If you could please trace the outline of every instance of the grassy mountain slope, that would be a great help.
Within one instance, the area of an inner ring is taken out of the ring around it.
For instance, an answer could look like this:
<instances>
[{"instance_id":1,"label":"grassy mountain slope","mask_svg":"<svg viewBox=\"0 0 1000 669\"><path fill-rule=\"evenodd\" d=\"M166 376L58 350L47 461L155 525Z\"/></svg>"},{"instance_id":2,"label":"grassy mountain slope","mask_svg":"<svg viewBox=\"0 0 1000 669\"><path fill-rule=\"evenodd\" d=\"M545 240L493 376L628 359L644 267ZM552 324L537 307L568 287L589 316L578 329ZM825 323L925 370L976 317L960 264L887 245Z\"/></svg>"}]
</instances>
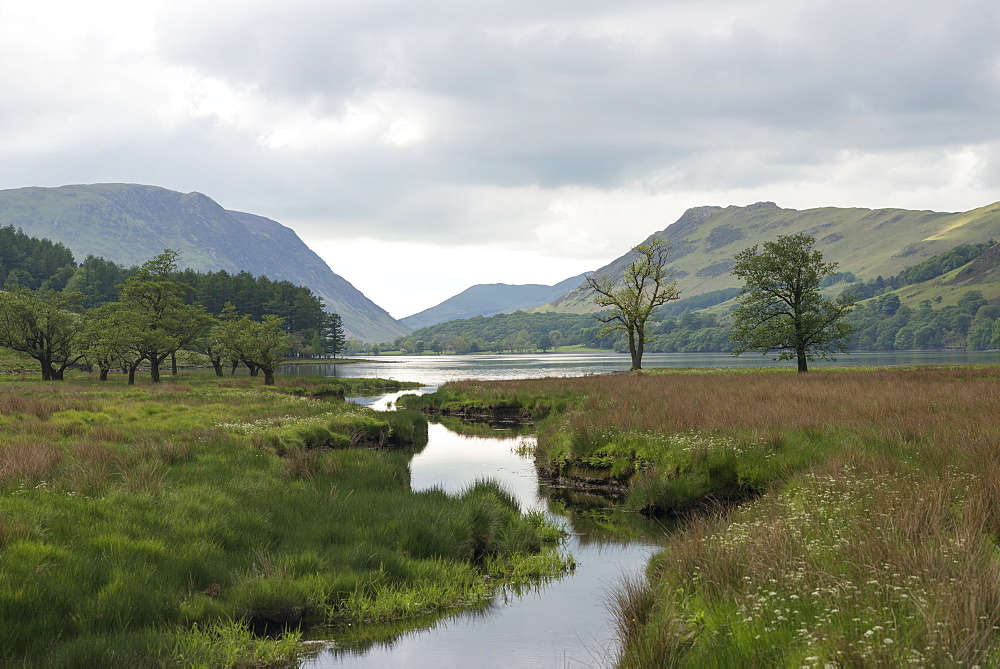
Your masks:
<instances>
[{"instance_id":1,"label":"grassy mountain slope","mask_svg":"<svg viewBox=\"0 0 1000 669\"><path fill-rule=\"evenodd\" d=\"M891 275L960 244L981 242L1000 237L1000 202L960 214L896 209L822 208L801 211L781 208L772 203L758 203L744 207L701 207L690 209L676 222L649 238L663 238L671 243L670 265L683 298L710 291L738 287L740 282L731 274L734 255L749 246L774 239L780 235L806 233L814 236L826 260L837 262L841 271L851 271L861 280ZM537 310L585 313L596 310L586 290L573 290ZM632 258L631 252L596 271L618 277Z\"/></svg>"},{"instance_id":2,"label":"grassy mountain slope","mask_svg":"<svg viewBox=\"0 0 1000 669\"><path fill-rule=\"evenodd\" d=\"M980 290L986 299L994 303L1000 302L1000 243L989 249L971 262L932 279L900 288L892 292L898 295L902 304L915 308L924 300L928 300L940 307L957 304L960 297L970 290Z\"/></svg>"},{"instance_id":3,"label":"grassy mountain slope","mask_svg":"<svg viewBox=\"0 0 1000 669\"><path fill-rule=\"evenodd\" d=\"M332 270L289 229L274 221L254 215L228 211L202 193L184 194L157 187L131 184L96 184L45 188L26 188L0 191L0 224L17 226L27 234L63 243L81 260L87 255L99 256L127 266L139 264L168 248L179 251L181 266L203 271L248 272L309 287L342 317L349 336L369 341L384 341L409 331Z\"/></svg>"},{"instance_id":4,"label":"grassy mountain slope","mask_svg":"<svg viewBox=\"0 0 1000 669\"><path fill-rule=\"evenodd\" d=\"M584 280L584 275L579 275L565 280L553 286L534 284L512 285L500 283L475 285L433 307L399 320L413 330L453 320L471 318L477 316L488 316L528 309L542 305L578 287Z\"/></svg>"}]
</instances>

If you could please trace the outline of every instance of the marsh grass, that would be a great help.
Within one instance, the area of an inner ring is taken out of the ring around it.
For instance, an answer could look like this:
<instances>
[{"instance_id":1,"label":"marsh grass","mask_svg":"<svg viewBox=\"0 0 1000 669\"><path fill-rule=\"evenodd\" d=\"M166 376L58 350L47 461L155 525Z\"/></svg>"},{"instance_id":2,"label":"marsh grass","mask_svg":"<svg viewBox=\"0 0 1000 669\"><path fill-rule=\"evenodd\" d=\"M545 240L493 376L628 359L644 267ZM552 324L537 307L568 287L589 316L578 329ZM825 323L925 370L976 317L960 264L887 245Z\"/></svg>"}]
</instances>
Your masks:
<instances>
[{"instance_id":1,"label":"marsh grass","mask_svg":"<svg viewBox=\"0 0 1000 669\"><path fill-rule=\"evenodd\" d=\"M693 373L506 382L502 390L479 391L476 384L461 385L462 391L484 399L495 391L507 402L548 393L559 398L578 392L582 398L541 426L538 451L539 464L561 474L612 474L631 483L630 505L661 509L682 505L684 499L712 499L734 483L752 492L738 508L724 506L689 519L652 561L645 578L625 580L612 592L610 604L622 650L617 664L628 667L669 666L997 666L1000 623L1000 411L1000 369L963 367L822 372L813 374Z\"/></svg>"},{"instance_id":2,"label":"marsh grass","mask_svg":"<svg viewBox=\"0 0 1000 669\"><path fill-rule=\"evenodd\" d=\"M545 554L560 539L546 523L520 514L504 491L483 482L459 500L439 492L413 493L409 490L408 458L426 439L426 421L416 412L381 414L328 397L326 381L297 378L292 386L264 390L256 383L195 374L129 388L120 377L101 383L77 376L57 385L25 380L4 386L0 432L0 664L35 666L262 666L288 661L298 633L280 633L343 619L359 620L376 608L393 621L478 601L497 591L506 577L520 578L525 557ZM405 601L422 601L421 607L398 604ZM566 568L550 560L547 569Z\"/></svg>"}]
</instances>

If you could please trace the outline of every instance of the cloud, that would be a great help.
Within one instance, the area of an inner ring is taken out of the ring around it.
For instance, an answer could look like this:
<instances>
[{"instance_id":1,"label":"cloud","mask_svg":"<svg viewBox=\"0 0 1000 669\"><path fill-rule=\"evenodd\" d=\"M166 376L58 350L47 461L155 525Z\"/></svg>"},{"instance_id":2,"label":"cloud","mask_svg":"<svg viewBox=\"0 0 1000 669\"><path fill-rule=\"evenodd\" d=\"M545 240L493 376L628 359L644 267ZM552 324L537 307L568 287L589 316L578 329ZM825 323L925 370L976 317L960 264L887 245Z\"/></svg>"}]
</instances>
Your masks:
<instances>
[{"instance_id":1,"label":"cloud","mask_svg":"<svg viewBox=\"0 0 1000 669\"><path fill-rule=\"evenodd\" d=\"M5 9L0 28L0 155L8 166L0 187L116 180L205 192L225 206L260 213L295 227L306 240L368 236L403 244L478 245L550 257L615 256L691 206L774 200L785 206L837 205L922 207L952 210L997 198L1000 97L1000 45L994 37L1000 9L990 1L718 0L527 2L360 0L266 0L135 3L101 0L83 5L51 0Z\"/></svg>"}]
</instances>

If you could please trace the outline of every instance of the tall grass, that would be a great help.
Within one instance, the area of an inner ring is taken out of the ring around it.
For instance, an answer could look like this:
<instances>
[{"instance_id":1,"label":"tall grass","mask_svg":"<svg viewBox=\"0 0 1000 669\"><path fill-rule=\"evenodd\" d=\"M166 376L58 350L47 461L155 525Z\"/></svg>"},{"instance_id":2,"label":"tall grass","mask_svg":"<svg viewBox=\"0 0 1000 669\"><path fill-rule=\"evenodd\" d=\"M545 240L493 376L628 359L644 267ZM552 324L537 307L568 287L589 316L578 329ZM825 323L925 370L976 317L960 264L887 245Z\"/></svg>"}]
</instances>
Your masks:
<instances>
[{"instance_id":1,"label":"tall grass","mask_svg":"<svg viewBox=\"0 0 1000 669\"><path fill-rule=\"evenodd\" d=\"M1000 546L1000 370L993 368L928 368L822 372L806 375L759 373L673 374L509 382L503 390L511 398L549 393L554 397L578 391L584 398L541 426L539 462L557 474L595 479L602 475L630 483L630 504L652 510L682 505L684 499L713 499L733 485L753 493L739 508L723 506L689 520L652 561L645 578L623 581L610 596L617 634L622 643L621 666L994 666L1000 663ZM471 383L462 392L479 393Z\"/></svg>"},{"instance_id":2,"label":"tall grass","mask_svg":"<svg viewBox=\"0 0 1000 669\"><path fill-rule=\"evenodd\" d=\"M520 514L503 492L483 483L458 500L438 492L414 493L409 490L408 457L426 438L426 421L414 412L381 414L306 390L326 382L299 378L286 389L267 389L197 374L127 388L122 378L100 383L77 377L57 385L27 380L12 382L0 396L0 542L0 664L75 666L257 666L287 661L296 637L253 636L262 631L278 633L358 617L374 606L393 620L473 602L489 595L508 577L518 577L517 560L552 551L558 539L546 524ZM391 592L401 601L418 598L426 605L416 612L378 595Z\"/></svg>"}]
</instances>

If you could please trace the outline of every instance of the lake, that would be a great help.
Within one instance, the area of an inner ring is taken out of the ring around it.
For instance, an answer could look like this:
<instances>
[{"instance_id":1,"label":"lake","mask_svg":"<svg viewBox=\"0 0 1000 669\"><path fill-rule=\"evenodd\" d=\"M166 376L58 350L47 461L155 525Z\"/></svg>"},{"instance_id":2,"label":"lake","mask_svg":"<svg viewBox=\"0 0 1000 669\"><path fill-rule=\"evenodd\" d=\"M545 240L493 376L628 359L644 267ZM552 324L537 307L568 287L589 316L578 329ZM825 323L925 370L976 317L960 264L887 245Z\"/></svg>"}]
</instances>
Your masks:
<instances>
[{"instance_id":1,"label":"lake","mask_svg":"<svg viewBox=\"0 0 1000 669\"><path fill-rule=\"evenodd\" d=\"M302 374L341 377L380 377L435 386L451 380L468 379L498 380L504 379L582 376L630 369L630 360L627 354L602 353L549 353L543 354L491 355L377 356L365 358L365 363L352 362L347 364L319 363L282 366L281 372L287 374ZM1000 363L1000 352L966 351L900 351L896 352L862 352L838 355L836 361L818 361L810 363L811 367L834 366L885 366L995 364ZM776 367L795 369L795 361L774 361L772 356L745 354L737 357L724 353L662 353L644 355L643 368L735 368Z\"/></svg>"}]
</instances>

